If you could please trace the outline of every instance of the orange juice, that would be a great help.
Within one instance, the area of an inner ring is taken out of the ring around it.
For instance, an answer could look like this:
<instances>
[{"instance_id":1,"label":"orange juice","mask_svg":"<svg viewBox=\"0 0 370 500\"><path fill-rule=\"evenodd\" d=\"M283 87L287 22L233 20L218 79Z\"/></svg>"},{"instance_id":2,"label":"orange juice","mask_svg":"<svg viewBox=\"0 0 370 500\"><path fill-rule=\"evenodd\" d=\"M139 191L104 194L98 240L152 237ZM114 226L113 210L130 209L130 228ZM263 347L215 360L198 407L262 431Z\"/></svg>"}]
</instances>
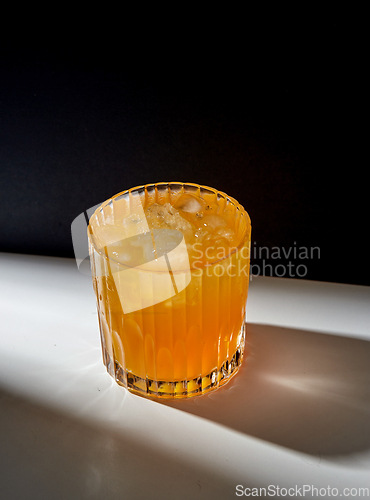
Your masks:
<instances>
[{"instance_id":1,"label":"orange juice","mask_svg":"<svg viewBox=\"0 0 370 500\"><path fill-rule=\"evenodd\" d=\"M249 258L251 226L249 216L239 203L225 194L210 188L193 184L171 183L158 183L125 191L108 200L91 217L88 232L94 289L96 294L104 362L108 371L118 383L139 394L156 397L182 398L204 393L223 385L237 372L243 358L245 329L245 315L249 276Z\"/></svg>"}]
</instances>

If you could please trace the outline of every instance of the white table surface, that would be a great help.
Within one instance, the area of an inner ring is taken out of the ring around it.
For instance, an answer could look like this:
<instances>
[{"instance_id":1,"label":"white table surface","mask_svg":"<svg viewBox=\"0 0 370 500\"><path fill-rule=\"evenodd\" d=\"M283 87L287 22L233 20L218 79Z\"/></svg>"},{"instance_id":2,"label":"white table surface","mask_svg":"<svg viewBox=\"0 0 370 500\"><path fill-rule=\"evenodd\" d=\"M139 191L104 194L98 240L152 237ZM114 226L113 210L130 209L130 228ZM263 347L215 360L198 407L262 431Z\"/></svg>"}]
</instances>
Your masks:
<instances>
[{"instance_id":1,"label":"white table surface","mask_svg":"<svg viewBox=\"0 0 370 500\"><path fill-rule=\"evenodd\" d=\"M350 498L358 498L353 493L370 485L370 287L262 277L252 279L248 301L247 355L240 371L231 383L212 394L189 400L169 403L152 401L131 394L113 382L102 363L95 299L90 278L79 273L74 260L0 253L0 437L0 473L1 499L209 499L216 500L238 498L236 488L266 488L267 498L279 488L287 488L287 498L321 498L328 487L344 497L353 488Z\"/></svg>"}]
</instances>

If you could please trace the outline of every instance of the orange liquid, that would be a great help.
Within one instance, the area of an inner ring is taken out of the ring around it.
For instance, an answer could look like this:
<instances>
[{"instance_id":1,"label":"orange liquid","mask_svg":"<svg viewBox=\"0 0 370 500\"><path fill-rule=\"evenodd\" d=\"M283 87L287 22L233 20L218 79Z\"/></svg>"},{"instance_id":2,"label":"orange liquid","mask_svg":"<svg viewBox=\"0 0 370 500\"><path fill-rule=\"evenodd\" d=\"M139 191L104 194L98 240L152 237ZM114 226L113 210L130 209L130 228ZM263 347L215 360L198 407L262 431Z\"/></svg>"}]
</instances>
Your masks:
<instances>
[{"instance_id":1,"label":"orange liquid","mask_svg":"<svg viewBox=\"0 0 370 500\"><path fill-rule=\"evenodd\" d=\"M248 288L250 227L232 203L218 200L213 193L198 192L204 202L202 214L184 212L178 207L179 214L192 225L192 233L184 236L188 247L190 268L188 285L182 290L165 300L125 314L122 305L122 295L132 293L123 286L119 289L106 253L100 252L90 243L94 288L96 293L104 359L109 372L121 384L136 392L146 395L170 397L185 397L206 392L223 384L237 371L243 357L245 312ZM160 191L157 187L151 197L146 194L143 203L147 215L147 208L168 203L176 207L184 196L184 188L171 199L171 191L167 188ZM194 230L203 233L199 242L194 235ZM220 218L224 223L214 228L213 221L220 223ZM90 231L94 231L94 224L90 220Z\"/></svg>"}]
</instances>

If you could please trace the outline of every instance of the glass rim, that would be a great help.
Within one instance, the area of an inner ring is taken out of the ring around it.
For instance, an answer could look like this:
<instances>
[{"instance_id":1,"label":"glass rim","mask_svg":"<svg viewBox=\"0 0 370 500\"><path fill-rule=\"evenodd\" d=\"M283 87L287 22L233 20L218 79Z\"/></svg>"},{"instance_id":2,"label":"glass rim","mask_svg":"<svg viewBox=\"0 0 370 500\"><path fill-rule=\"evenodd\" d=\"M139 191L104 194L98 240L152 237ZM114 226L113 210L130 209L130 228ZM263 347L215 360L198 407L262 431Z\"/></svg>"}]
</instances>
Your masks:
<instances>
[{"instance_id":1,"label":"glass rim","mask_svg":"<svg viewBox=\"0 0 370 500\"><path fill-rule=\"evenodd\" d=\"M109 203L122 196L133 192L149 188L168 187L169 189L171 185L176 185L182 188L189 186L194 188L207 190L218 196L222 197L227 201L233 204L240 214L245 217L246 223L246 227L240 242L237 246L233 247L231 252L219 259L213 262L204 264L199 267L195 267L190 266L190 271L198 271L204 268L213 266L229 258L237 252L243 247L246 238L245 237L248 233L248 229L251 229L251 220L249 214L241 204L234 198L221 191L211 187L195 183L171 181L172 182L159 182L146 184L133 187L120 192L106 200L96 209L89 219L88 230L87 232L89 241L95 250L104 258L122 267L129 269L134 269L135 267L128 266L119 261L107 256L103 249L106 247L97 248L91 225L91 220L97 213L102 211Z\"/></svg>"}]
</instances>

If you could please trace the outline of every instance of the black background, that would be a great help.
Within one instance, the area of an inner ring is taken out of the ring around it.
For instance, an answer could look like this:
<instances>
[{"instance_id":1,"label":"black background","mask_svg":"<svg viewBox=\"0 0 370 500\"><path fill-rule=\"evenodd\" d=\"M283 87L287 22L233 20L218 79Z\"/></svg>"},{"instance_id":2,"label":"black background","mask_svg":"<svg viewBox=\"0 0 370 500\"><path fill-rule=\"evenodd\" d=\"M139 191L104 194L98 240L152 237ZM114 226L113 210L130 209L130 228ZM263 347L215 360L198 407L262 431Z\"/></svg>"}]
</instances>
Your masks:
<instances>
[{"instance_id":1,"label":"black background","mask_svg":"<svg viewBox=\"0 0 370 500\"><path fill-rule=\"evenodd\" d=\"M252 222L252 264L262 266L258 253L259 247L320 247L320 256L310 260L288 259L267 261L272 265L292 263L307 265L306 279L370 285L366 259L367 250L366 155L361 154L366 131L362 121L364 102L362 66L356 58L361 41L349 29L351 21L329 8L324 12L280 12L277 17L237 12L200 17L194 11L189 18L172 12L165 29L151 22L149 13L144 26L140 17L122 16L115 25L81 18L73 26L48 19L48 30L10 30L2 37L0 58L0 192L2 203L0 214L0 251L74 257L70 229L72 220L83 211L128 188L141 184L163 181L195 182L217 188L236 198L249 212Z\"/></svg>"}]
</instances>

